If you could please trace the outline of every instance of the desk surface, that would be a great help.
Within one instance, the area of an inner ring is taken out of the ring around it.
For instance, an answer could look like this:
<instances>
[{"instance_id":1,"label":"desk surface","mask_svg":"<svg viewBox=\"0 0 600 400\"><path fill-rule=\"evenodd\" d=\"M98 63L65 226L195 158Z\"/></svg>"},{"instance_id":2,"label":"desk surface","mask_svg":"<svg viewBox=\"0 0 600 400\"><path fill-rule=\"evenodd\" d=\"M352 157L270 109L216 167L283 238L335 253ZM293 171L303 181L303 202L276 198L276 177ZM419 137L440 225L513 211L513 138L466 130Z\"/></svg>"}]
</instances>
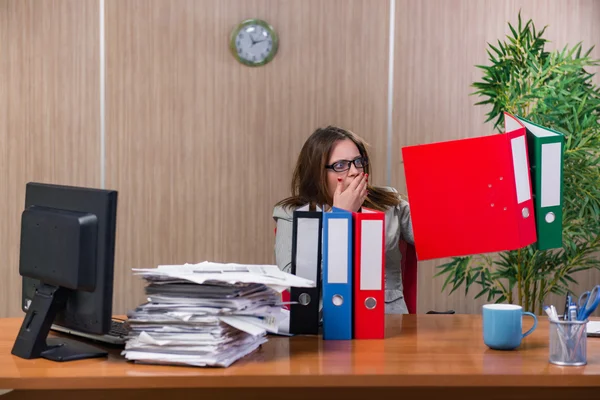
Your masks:
<instances>
[{"instance_id":1,"label":"desk surface","mask_svg":"<svg viewBox=\"0 0 600 400\"><path fill-rule=\"evenodd\" d=\"M588 365L583 367L559 367L548 363L548 324L546 318L542 317L537 328L516 351L494 351L487 348L482 341L481 319L479 315L416 315L390 316L386 319L386 340L362 341L324 341L319 337L273 337L259 350L226 369L137 365L120 358L118 349L113 350L107 359L93 359L62 363L51 362L43 359L24 360L9 354L22 319L0 319L0 388L26 389L195 388L277 388L305 386L315 388L356 387L430 387L434 386L505 387L585 387L600 386L600 338L588 338Z\"/></svg>"}]
</instances>

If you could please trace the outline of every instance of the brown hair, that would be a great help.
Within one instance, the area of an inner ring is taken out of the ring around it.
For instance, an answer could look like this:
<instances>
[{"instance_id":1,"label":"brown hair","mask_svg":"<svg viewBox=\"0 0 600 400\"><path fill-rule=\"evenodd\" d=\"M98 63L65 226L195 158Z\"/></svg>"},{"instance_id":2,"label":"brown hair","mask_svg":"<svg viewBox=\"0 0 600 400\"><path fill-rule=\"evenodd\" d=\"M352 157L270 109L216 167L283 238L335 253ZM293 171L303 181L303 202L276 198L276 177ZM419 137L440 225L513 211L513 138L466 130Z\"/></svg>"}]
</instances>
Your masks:
<instances>
[{"instance_id":1,"label":"brown hair","mask_svg":"<svg viewBox=\"0 0 600 400\"><path fill-rule=\"evenodd\" d=\"M307 139L300 152L293 175L291 185L291 196L277 203L278 206L294 208L307 204L313 206L317 204L333 205L333 200L328 192L326 176L327 172L325 166L328 162L333 145L339 141L349 139L357 146L361 156L367 158L369 162L365 167L364 172L371 175L371 165L368 155L366 142L350 131L334 126L329 126L325 128L319 128ZM382 211L391 206L395 206L399 204L398 194L378 187L373 187L369 185L368 189L369 193L362 206Z\"/></svg>"}]
</instances>

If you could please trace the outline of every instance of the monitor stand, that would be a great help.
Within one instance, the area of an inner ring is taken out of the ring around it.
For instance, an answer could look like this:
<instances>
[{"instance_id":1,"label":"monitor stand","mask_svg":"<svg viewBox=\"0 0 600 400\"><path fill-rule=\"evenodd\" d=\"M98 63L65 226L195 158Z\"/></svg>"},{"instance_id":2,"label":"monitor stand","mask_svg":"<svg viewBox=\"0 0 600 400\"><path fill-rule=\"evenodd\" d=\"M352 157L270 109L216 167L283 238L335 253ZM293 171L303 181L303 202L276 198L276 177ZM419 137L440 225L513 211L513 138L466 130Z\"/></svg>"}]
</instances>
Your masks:
<instances>
[{"instance_id":1,"label":"monitor stand","mask_svg":"<svg viewBox=\"0 0 600 400\"><path fill-rule=\"evenodd\" d=\"M61 338L52 338L46 339L58 311L65 307L68 293L67 289L42 283L37 289L22 324L18 335L11 352L12 354L25 359L43 358L54 361L68 361L108 356L107 352L96 347L73 340Z\"/></svg>"}]
</instances>

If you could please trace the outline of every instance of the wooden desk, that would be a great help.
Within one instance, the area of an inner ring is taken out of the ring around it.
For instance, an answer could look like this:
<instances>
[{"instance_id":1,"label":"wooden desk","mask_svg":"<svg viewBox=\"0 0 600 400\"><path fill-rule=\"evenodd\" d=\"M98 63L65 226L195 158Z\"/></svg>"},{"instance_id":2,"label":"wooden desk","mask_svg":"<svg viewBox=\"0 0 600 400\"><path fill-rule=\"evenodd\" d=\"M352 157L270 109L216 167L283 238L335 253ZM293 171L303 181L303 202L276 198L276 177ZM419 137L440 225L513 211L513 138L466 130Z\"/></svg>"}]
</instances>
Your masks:
<instances>
[{"instance_id":1,"label":"wooden desk","mask_svg":"<svg viewBox=\"0 0 600 400\"><path fill-rule=\"evenodd\" d=\"M231 399L329 399L403 399L435 397L439 399L455 394L465 398L503 399L507 398L574 399L578 396L597 398L600 391L600 339L588 338L588 365L583 367L560 367L548 363L548 325L545 317L541 318L537 330L515 351L495 351L487 349L482 340L481 319L479 315L408 315L404 316L388 316L386 328L388 339L375 341L323 341L317 337L274 337L258 351L226 369L211 369L138 365L127 362L119 356L119 350L113 350L108 359L96 359L62 363L51 362L43 359L25 360L12 356L10 353L21 319L0 319L0 388L17 389L3 396L0 400L38 398L41 389L48 390L43 399L80 399L91 400L103 398L158 399L192 398L209 399L218 394Z\"/></svg>"}]
</instances>

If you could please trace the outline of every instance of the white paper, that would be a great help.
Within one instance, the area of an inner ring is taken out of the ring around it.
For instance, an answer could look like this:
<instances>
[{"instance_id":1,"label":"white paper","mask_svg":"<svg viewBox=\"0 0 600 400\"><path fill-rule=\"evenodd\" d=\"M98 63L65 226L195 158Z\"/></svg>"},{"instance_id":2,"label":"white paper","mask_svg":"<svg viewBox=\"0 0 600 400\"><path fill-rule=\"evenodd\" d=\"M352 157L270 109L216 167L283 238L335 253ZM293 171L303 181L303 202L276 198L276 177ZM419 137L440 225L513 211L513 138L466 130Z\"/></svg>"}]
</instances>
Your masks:
<instances>
[{"instance_id":1,"label":"white paper","mask_svg":"<svg viewBox=\"0 0 600 400\"><path fill-rule=\"evenodd\" d=\"M170 265L161 265L156 268L150 269L133 269L135 275L151 276L180 279L199 284L209 281L216 281L230 283L244 282L247 283L261 283L269 286L273 285L277 287L316 287L316 282L290 274L280 270L276 265L257 265L227 264L214 263L206 261L198 264Z\"/></svg>"},{"instance_id":2,"label":"white paper","mask_svg":"<svg viewBox=\"0 0 600 400\"><path fill-rule=\"evenodd\" d=\"M219 319L235 328L245 332L253 336L258 336L266 334L266 329L251 323L246 320L235 317L222 317Z\"/></svg>"},{"instance_id":3,"label":"white paper","mask_svg":"<svg viewBox=\"0 0 600 400\"><path fill-rule=\"evenodd\" d=\"M257 350L259 346L267 341L267 337L259 337L249 343L245 343L239 346L232 346L218 354L178 354L159 352L148 349L148 351L130 350L125 350L121 353L126 359L140 363L175 365L181 365L203 367L209 366L218 367L228 367L236 361Z\"/></svg>"},{"instance_id":4,"label":"white paper","mask_svg":"<svg viewBox=\"0 0 600 400\"><path fill-rule=\"evenodd\" d=\"M148 301L128 313L128 334L123 357L138 363L153 364L226 367L253 351L267 341L266 333L277 333L280 322L285 316L281 314L282 308L280 290L292 286L313 287L314 283L281 271L275 266L205 263L165 266L152 269L135 269L136 274L141 275L148 285L145 289Z\"/></svg>"},{"instance_id":5,"label":"white paper","mask_svg":"<svg viewBox=\"0 0 600 400\"><path fill-rule=\"evenodd\" d=\"M220 317L220 320L236 328L254 336L268 333L277 333L278 329L278 319L273 317L266 318L262 318L251 316L243 316L237 315L235 316L228 316Z\"/></svg>"},{"instance_id":6,"label":"white paper","mask_svg":"<svg viewBox=\"0 0 600 400\"><path fill-rule=\"evenodd\" d=\"M288 336L294 336L289 332L290 324L290 310L286 309L282 309L281 312L281 317L279 320L278 326L277 335Z\"/></svg>"},{"instance_id":7,"label":"white paper","mask_svg":"<svg viewBox=\"0 0 600 400\"><path fill-rule=\"evenodd\" d=\"M589 334L600 334L600 321L588 321L586 325L586 332Z\"/></svg>"}]
</instances>

